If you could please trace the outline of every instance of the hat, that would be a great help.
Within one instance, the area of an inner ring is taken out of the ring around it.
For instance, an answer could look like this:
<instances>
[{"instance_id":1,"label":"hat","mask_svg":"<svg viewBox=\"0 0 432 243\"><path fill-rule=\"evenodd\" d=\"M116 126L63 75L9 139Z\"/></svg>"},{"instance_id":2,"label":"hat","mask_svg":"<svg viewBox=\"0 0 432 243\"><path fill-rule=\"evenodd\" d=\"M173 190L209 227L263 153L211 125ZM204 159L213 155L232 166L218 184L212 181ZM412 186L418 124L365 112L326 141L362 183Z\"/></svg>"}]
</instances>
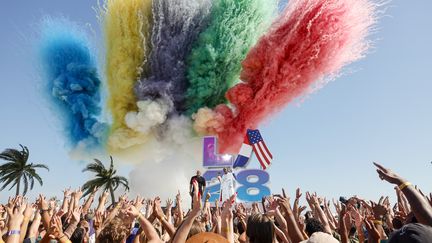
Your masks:
<instances>
[{"instance_id":1,"label":"hat","mask_svg":"<svg viewBox=\"0 0 432 243\"><path fill-rule=\"evenodd\" d=\"M312 234L309 239L301 242L299 243L339 243L339 241L335 239L332 235L322 232L316 232Z\"/></svg>"},{"instance_id":2,"label":"hat","mask_svg":"<svg viewBox=\"0 0 432 243\"><path fill-rule=\"evenodd\" d=\"M390 238L388 242L391 243L432 243L432 227L418 223L409 223L411 224L404 225L402 228L395 232L393 234Z\"/></svg>"},{"instance_id":3,"label":"hat","mask_svg":"<svg viewBox=\"0 0 432 243\"><path fill-rule=\"evenodd\" d=\"M214 233L208 232L204 232L195 235L187 240L186 243L228 243L229 241L225 238L220 235Z\"/></svg>"}]
</instances>

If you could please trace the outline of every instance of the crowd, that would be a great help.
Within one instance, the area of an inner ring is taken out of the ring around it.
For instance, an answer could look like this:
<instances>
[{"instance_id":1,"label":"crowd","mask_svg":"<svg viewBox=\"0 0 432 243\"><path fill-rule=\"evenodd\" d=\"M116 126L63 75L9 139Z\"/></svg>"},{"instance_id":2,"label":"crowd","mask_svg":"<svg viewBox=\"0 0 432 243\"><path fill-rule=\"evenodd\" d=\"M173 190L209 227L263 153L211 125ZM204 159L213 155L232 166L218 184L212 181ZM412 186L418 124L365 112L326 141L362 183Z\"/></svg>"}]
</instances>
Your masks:
<instances>
[{"instance_id":1,"label":"crowd","mask_svg":"<svg viewBox=\"0 0 432 243\"><path fill-rule=\"evenodd\" d=\"M291 204L290 197L284 192L264 198L261 203L255 203L248 207L241 203L236 203L235 195L221 203L215 202L214 206L208 201L209 195L205 195L201 198L196 179L192 184L193 207L187 211L181 207L182 196L177 194L174 201L168 200L163 205L159 197L147 201L140 196L129 200L126 195L121 196L117 202L107 205L109 192L104 192L95 200L96 190L87 197L83 198L83 192L79 189L75 191L65 190L63 201L57 205L57 201L40 195L34 204L21 196L10 198L6 204L0 206L0 228L2 235L0 242L71 242L75 243L88 242L108 243L115 242L142 243L149 242L226 242L275 243L279 242L290 243L307 242L311 243L362 242L374 243L385 242L393 243L432 242L432 194L427 195L395 173L375 163L379 177L395 186L397 201L392 204L388 197L382 197L377 203L356 197L331 202L313 193L306 192L305 197L308 205L300 205L301 192L298 188Z\"/></svg>"}]
</instances>

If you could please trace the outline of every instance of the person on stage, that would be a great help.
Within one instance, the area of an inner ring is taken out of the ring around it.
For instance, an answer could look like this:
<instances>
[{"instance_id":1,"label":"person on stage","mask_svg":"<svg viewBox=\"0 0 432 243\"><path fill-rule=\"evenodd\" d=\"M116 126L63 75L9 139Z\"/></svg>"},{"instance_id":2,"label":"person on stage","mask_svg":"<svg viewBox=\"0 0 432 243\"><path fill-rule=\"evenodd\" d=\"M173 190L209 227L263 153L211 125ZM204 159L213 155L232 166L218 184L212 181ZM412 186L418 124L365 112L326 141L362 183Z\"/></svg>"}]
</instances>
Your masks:
<instances>
[{"instance_id":1,"label":"person on stage","mask_svg":"<svg viewBox=\"0 0 432 243\"><path fill-rule=\"evenodd\" d=\"M223 170L224 174L222 176L218 176L218 180L219 180L221 185L220 188L220 202L224 202L237 192L235 191L236 185L236 180L234 175L228 168L224 168Z\"/></svg>"},{"instance_id":2,"label":"person on stage","mask_svg":"<svg viewBox=\"0 0 432 243\"><path fill-rule=\"evenodd\" d=\"M206 182L205 178L201 176L201 171L199 170L197 170L195 176L191 177L190 184L190 195L192 199L192 203L193 202L193 198L194 192L193 182L196 181L198 184L198 194L199 198L202 198L203 193L205 192L206 186ZM193 205L192 206L193 208Z\"/></svg>"}]
</instances>

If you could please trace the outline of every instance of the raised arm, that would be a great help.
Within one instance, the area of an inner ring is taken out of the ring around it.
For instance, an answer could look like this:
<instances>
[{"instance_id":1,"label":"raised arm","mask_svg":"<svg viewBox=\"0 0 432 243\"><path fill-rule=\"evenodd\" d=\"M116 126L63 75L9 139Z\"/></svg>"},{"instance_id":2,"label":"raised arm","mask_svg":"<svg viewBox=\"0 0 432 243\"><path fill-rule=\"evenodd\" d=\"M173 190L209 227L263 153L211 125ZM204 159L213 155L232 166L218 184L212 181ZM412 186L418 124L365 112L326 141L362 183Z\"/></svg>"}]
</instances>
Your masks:
<instances>
[{"instance_id":1,"label":"raised arm","mask_svg":"<svg viewBox=\"0 0 432 243\"><path fill-rule=\"evenodd\" d=\"M157 219L161 222L163 227L167 232L171 238L174 236L175 230L174 226L171 224L169 222L165 216L163 211L161 207L161 201L159 197L156 197L154 201L154 213Z\"/></svg>"},{"instance_id":2,"label":"raised arm","mask_svg":"<svg viewBox=\"0 0 432 243\"><path fill-rule=\"evenodd\" d=\"M192 183L195 188L194 187L193 203L193 207L191 211L187 217L178 229L172 243L182 243L186 242L187 238L187 237L195 219L199 216L201 209L201 205L202 203L198 195L198 187L197 182Z\"/></svg>"},{"instance_id":3,"label":"raised arm","mask_svg":"<svg viewBox=\"0 0 432 243\"><path fill-rule=\"evenodd\" d=\"M35 208L32 204L28 203L29 204L21 205L26 208L25 209L23 214L24 216L23 221L21 225L20 231L24 233L21 233L20 236L19 242L23 242L26 235L27 230L30 219L31 215L32 216L34 208Z\"/></svg>"},{"instance_id":4,"label":"raised arm","mask_svg":"<svg viewBox=\"0 0 432 243\"><path fill-rule=\"evenodd\" d=\"M72 189L68 188L64 190L63 191L63 200L62 204L61 209L64 213L67 213L68 212L69 204L69 197L71 194L71 190Z\"/></svg>"},{"instance_id":5,"label":"raised arm","mask_svg":"<svg viewBox=\"0 0 432 243\"><path fill-rule=\"evenodd\" d=\"M39 212L36 212L32 223L29 229L29 233L28 238L37 238L39 231L38 233L40 222L41 224L41 216Z\"/></svg>"},{"instance_id":6,"label":"raised arm","mask_svg":"<svg viewBox=\"0 0 432 243\"><path fill-rule=\"evenodd\" d=\"M319 220L320 220L324 227L324 231L329 234L332 234L332 231L330 225L326 216L320 205L319 201L316 195L311 195L310 198L311 198L311 202L314 206L316 213L315 217L316 216L318 216ZM309 194L309 192L306 193Z\"/></svg>"},{"instance_id":7,"label":"raised arm","mask_svg":"<svg viewBox=\"0 0 432 243\"><path fill-rule=\"evenodd\" d=\"M427 225L432 226L432 208L426 199L422 196L420 192L414 188L411 183L402 178L398 175L390 170L380 165L381 164L373 163L377 168L378 173L380 178L398 186L405 196L409 203L411 207L411 209L420 224L421 223Z\"/></svg>"},{"instance_id":8,"label":"raised arm","mask_svg":"<svg viewBox=\"0 0 432 243\"><path fill-rule=\"evenodd\" d=\"M107 201L107 198L109 194L108 191L105 191L101 194L103 195L100 195L97 208L96 211L99 212L104 212L105 210L105 208L104 208Z\"/></svg>"},{"instance_id":9,"label":"raised arm","mask_svg":"<svg viewBox=\"0 0 432 243\"><path fill-rule=\"evenodd\" d=\"M181 205L182 201L180 192L179 190L176 196L176 207L179 219L179 222L183 222L184 217L183 212Z\"/></svg>"},{"instance_id":10,"label":"raised arm","mask_svg":"<svg viewBox=\"0 0 432 243\"><path fill-rule=\"evenodd\" d=\"M45 229L49 229L51 218L48 211L49 211L48 204L45 198L42 194L40 194L37 202L39 210L41 211L42 220L43 226L44 224Z\"/></svg>"},{"instance_id":11,"label":"raised arm","mask_svg":"<svg viewBox=\"0 0 432 243\"><path fill-rule=\"evenodd\" d=\"M152 225L146 218L146 217L139 212L139 210L132 205L130 205L127 210L127 213L131 216L136 217L137 219L140 223L141 227L145 234L148 240L147 242L150 243L158 243L162 242L159 237L156 231Z\"/></svg>"},{"instance_id":12,"label":"raised arm","mask_svg":"<svg viewBox=\"0 0 432 243\"><path fill-rule=\"evenodd\" d=\"M230 243L234 243L234 233L233 220L233 216L231 208L232 208L232 204L235 200L236 196L236 194L234 194L228 199L224 202L221 217L221 227L222 231L221 235L227 239Z\"/></svg>"},{"instance_id":13,"label":"raised arm","mask_svg":"<svg viewBox=\"0 0 432 243\"><path fill-rule=\"evenodd\" d=\"M287 197L286 196L284 190L283 192L283 197L277 199L278 202L281 209L284 210L285 214L285 219L287 223L289 236L293 242L299 242L305 240L301 231L298 226L298 224L294 216L289 202L289 198Z\"/></svg>"},{"instance_id":14,"label":"raised arm","mask_svg":"<svg viewBox=\"0 0 432 243\"><path fill-rule=\"evenodd\" d=\"M25 234L25 232L20 232L21 224L24 218L23 211L23 210L16 207L14 202L14 204L9 204L6 209L9 217L8 222L8 234L7 238L6 243L19 243L20 241L21 234Z\"/></svg>"},{"instance_id":15,"label":"raised arm","mask_svg":"<svg viewBox=\"0 0 432 243\"><path fill-rule=\"evenodd\" d=\"M339 233L341 237L341 242L344 243L349 243L348 233L347 228L346 222L346 218L348 215L346 212L346 206L344 205L342 205L342 209L339 215Z\"/></svg>"},{"instance_id":16,"label":"raised arm","mask_svg":"<svg viewBox=\"0 0 432 243\"><path fill-rule=\"evenodd\" d=\"M91 207L94 201L94 198L97 191L97 189L96 187L88 197L85 202L82 208L82 214L85 215L87 214Z\"/></svg>"}]
</instances>

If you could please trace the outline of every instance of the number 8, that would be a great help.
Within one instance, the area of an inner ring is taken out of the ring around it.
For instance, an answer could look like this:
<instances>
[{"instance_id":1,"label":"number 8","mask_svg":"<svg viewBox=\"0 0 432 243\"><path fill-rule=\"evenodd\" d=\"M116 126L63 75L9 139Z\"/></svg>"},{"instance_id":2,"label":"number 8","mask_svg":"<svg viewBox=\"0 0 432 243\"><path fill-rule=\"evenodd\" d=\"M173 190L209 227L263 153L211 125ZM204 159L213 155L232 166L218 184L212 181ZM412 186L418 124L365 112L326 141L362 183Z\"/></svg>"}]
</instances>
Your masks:
<instances>
[{"instance_id":1,"label":"number 8","mask_svg":"<svg viewBox=\"0 0 432 243\"><path fill-rule=\"evenodd\" d=\"M238 195L237 196L239 200L252 202L261 201L262 197L271 195L270 189L264 185L269 182L269 174L261 170L254 169L250 170L244 170L237 174L237 182L243 185L237 188ZM255 176L259 179L255 182L251 182L251 176ZM259 190L257 194L252 194L251 189Z\"/></svg>"}]
</instances>

